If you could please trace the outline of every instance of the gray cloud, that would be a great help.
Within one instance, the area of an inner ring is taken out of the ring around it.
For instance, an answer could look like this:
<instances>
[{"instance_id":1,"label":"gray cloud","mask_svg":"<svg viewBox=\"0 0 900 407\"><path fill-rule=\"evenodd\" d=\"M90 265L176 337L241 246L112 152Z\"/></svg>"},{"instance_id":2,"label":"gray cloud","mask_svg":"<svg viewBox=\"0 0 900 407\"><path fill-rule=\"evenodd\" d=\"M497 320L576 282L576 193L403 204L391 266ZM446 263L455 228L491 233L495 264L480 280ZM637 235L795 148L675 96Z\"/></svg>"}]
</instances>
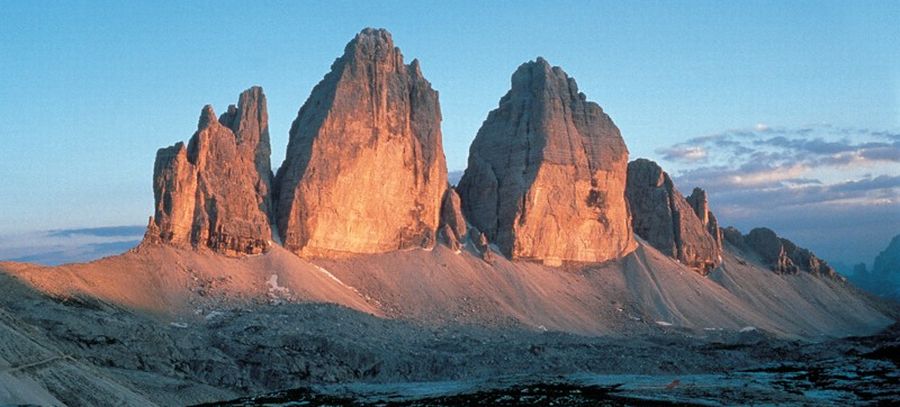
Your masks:
<instances>
[{"instance_id":1,"label":"gray cloud","mask_svg":"<svg viewBox=\"0 0 900 407\"><path fill-rule=\"evenodd\" d=\"M861 191L866 192L876 190L889 190L897 188L900 188L900 175L890 176L892 175L881 175L873 178L865 178L858 180L841 183L830 186L829 189L832 192L857 192Z\"/></svg>"},{"instance_id":2,"label":"gray cloud","mask_svg":"<svg viewBox=\"0 0 900 407\"><path fill-rule=\"evenodd\" d=\"M682 147L673 147L657 150L657 152L663 155L664 159L673 161L696 162L700 162L705 161L708 155L706 151L703 147Z\"/></svg>"},{"instance_id":3,"label":"gray cloud","mask_svg":"<svg viewBox=\"0 0 900 407\"><path fill-rule=\"evenodd\" d=\"M831 165L846 165L856 161L865 160L875 162L879 161L900 163L900 134L887 131L874 131L866 129L840 128L824 125L797 128L771 127L759 125L752 130L731 130L716 134L692 138L686 141L655 150L663 159L670 162L691 164L702 161L709 157L715 156L721 158L752 159L763 164L776 165L787 162L800 163L812 167Z\"/></svg>"},{"instance_id":4,"label":"gray cloud","mask_svg":"<svg viewBox=\"0 0 900 407\"><path fill-rule=\"evenodd\" d=\"M760 124L751 129L739 129L693 138L656 151L662 156L663 165L673 176L680 189L689 190L697 185L708 191L713 209L723 224L733 224L745 230L757 226L768 226L831 259L848 262L871 261L875 253L887 243L883 240L900 233L900 132L820 125L797 128L773 127ZM702 161L678 152L701 150L706 153Z\"/></svg>"}]
</instances>

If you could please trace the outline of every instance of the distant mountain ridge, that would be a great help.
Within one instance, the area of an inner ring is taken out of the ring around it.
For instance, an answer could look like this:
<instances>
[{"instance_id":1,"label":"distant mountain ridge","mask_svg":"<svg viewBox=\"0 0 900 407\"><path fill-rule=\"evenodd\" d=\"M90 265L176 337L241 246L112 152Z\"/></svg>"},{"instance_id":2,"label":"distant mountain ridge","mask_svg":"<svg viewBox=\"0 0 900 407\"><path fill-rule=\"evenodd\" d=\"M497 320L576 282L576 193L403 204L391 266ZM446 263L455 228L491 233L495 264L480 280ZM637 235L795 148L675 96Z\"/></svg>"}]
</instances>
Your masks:
<instances>
[{"instance_id":1,"label":"distant mountain ridge","mask_svg":"<svg viewBox=\"0 0 900 407\"><path fill-rule=\"evenodd\" d=\"M885 249L878 254L875 259L871 270L868 269L865 263L856 264L853 269L853 273L849 277L851 281L863 288L877 295L895 300L900 301L900 233L892 238Z\"/></svg>"}]
</instances>

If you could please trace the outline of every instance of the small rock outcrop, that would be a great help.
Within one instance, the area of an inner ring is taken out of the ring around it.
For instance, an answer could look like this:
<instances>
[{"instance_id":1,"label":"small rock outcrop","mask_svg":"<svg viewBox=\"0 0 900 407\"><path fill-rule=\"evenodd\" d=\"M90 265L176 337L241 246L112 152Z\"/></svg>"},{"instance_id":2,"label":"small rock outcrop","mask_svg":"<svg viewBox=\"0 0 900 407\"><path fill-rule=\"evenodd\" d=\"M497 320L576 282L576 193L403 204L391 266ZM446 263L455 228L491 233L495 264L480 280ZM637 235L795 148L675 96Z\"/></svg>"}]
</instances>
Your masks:
<instances>
[{"instance_id":1,"label":"small rock outcrop","mask_svg":"<svg viewBox=\"0 0 900 407\"><path fill-rule=\"evenodd\" d=\"M437 93L423 76L417 60L406 66L399 48L395 48L390 34L385 30L365 29L347 45L343 55L334 62L329 73L314 89L292 125L286 158L277 175L277 224L284 246L295 253L314 256L385 252L414 247L432 247L438 230L441 204L447 184L447 173L440 128L441 116Z\"/></svg>"},{"instance_id":2,"label":"small rock outcrop","mask_svg":"<svg viewBox=\"0 0 900 407\"><path fill-rule=\"evenodd\" d=\"M444 241L454 250L458 250L461 244L465 243L467 231L467 227L465 219L462 213L460 198L455 189L451 187L446 190L441 206L440 224Z\"/></svg>"},{"instance_id":3,"label":"small rock outcrop","mask_svg":"<svg viewBox=\"0 0 900 407\"><path fill-rule=\"evenodd\" d=\"M474 241L475 247L481 255L482 259L488 262L492 262L493 258L493 253L490 247L488 239L485 233L479 232L477 237Z\"/></svg>"},{"instance_id":4,"label":"small rock outcrop","mask_svg":"<svg viewBox=\"0 0 900 407\"><path fill-rule=\"evenodd\" d=\"M791 259L787 250L781 239L777 236L775 232L767 228L755 228L748 233L743 239L744 244L751 250L759 256L762 262L776 272L784 274L797 273L800 269Z\"/></svg>"},{"instance_id":5,"label":"small rock outcrop","mask_svg":"<svg viewBox=\"0 0 900 407\"><path fill-rule=\"evenodd\" d=\"M706 191L696 186L690 196L686 198L688 202L701 222L706 228L708 232L713 238L716 243L718 251L722 249L724 238L717 219L709 207L708 199Z\"/></svg>"},{"instance_id":6,"label":"small rock outcrop","mask_svg":"<svg viewBox=\"0 0 900 407\"><path fill-rule=\"evenodd\" d=\"M462 243L460 239L448 224L443 224L440 228L439 236L441 241L445 243L450 249L456 251L461 251Z\"/></svg>"},{"instance_id":7,"label":"small rock outcrop","mask_svg":"<svg viewBox=\"0 0 900 407\"><path fill-rule=\"evenodd\" d=\"M241 93L237 106L233 105L218 119L211 106L207 105L202 110L196 131L186 146L180 142L157 152L154 173L155 214L149 224L145 240L197 247L208 247L220 253L231 255L260 253L266 249L271 236L269 213L271 173L269 159L270 152L266 100L261 88L254 87Z\"/></svg>"},{"instance_id":8,"label":"small rock outcrop","mask_svg":"<svg viewBox=\"0 0 900 407\"><path fill-rule=\"evenodd\" d=\"M709 228L715 221L708 208L705 193L695 191L693 198L694 203L689 203L677 189L668 174L655 162L644 159L638 159L628 164L628 174L626 194L632 216L632 224L635 233L663 253L677 259L687 265L698 269L701 273L706 274L721 263L721 247L717 225L713 235ZM698 210L704 217L698 216Z\"/></svg>"},{"instance_id":9,"label":"small rock outcrop","mask_svg":"<svg viewBox=\"0 0 900 407\"><path fill-rule=\"evenodd\" d=\"M556 266L564 261L599 262L618 258L632 251L635 246L624 192L628 151L617 127L596 103L587 101L585 95L579 92L576 83L560 67L551 67L542 57L519 67L513 75L511 89L500 101L498 108L489 113L471 146L467 168L458 186L466 219L477 228L508 257L541 261Z\"/></svg>"},{"instance_id":10,"label":"small rock outcrop","mask_svg":"<svg viewBox=\"0 0 900 407\"><path fill-rule=\"evenodd\" d=\"M755 228L746 235L742 235L737 229L730 227L723 230L723 234L727 242L741 250L751 252L757 255L762 263L776 273L785 274L792 274L802 271L834 278L838 276L835 270L809 250L798 246L788 239L778 237L775 232L767 228Z\"/></svg>"},{"instance_id":11,"label":"small rock outcrop","mask_svg":"<svg viewBox=\"0 0 900 407\"><path fill-rule=\"evenodd\" d=\"M728 226L720 229L723 239L723 241L729 243L737 248L743 250L747 250L746 246L744 242L743 235L739 230L732 226Z\"/></svg>"}]
</instances>

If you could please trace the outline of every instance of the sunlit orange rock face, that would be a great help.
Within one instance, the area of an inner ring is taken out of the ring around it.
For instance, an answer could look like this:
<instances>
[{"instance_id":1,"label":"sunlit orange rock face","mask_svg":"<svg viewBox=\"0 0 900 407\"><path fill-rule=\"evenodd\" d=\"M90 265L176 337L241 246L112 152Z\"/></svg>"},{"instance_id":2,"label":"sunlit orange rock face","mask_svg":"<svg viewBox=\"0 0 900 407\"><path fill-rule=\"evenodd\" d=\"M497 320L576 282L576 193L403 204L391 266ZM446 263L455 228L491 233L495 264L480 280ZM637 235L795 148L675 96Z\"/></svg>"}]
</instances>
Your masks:
<instances>
[{"instance_id":1,"label":"sunlit orange rock face","mask_svg":"<svg viewBox=\"0 0 900 407\"><path fill-rule=\"evenodd\" d=\"M269 216L271 171L269 159L270 153L266 100L261 88L254 87L242 93L237 106L233 105L217 119L211 105L203 108L196 131L186 147L182 142L158 151L154 171L155 214L149 226L146 239L196 247L208 247L220 253L231 255L260 253L265 250L271 237Z\"/></svg>"},{"instance_id":2,"label":"sunlit orange rock face","mask_svg":"<svg viewBox=\"0 0 900 407\"><path fill-rule=\"evenodd\" d=\"M560 67L551 67L545 60L538 58L519 67L512 77L512 88L500 101L498 108L490 112L471 146L468 166L458 186L467 220L477 228L508 257L543 261L548 264L558 264L564 261L598 262L619 258L635 248L627 205L624 197L628 151L617 127L597 104L586 100L574 81Z\"/></svg>"},{"instance_id":3,"label":"sunlit orange rock face","mask_svg":"<svg viewBox=\"0 0 900 407\"><path fill-rule=\"evenodd\" d=\"M333 63L331 71L314 89L292 125L286 158L277 175L277 223L284 247L298 254L313 256L328 256L359 253L378 253L417 247L432 247L438 226L442 198L447 185L447 173L440 132L441 116L437 93L423 76L416 60L407 66L399 49L395 48L390 34L383 30L365 29L346 46L344 54Z\"/></svg>"}]
</instances>

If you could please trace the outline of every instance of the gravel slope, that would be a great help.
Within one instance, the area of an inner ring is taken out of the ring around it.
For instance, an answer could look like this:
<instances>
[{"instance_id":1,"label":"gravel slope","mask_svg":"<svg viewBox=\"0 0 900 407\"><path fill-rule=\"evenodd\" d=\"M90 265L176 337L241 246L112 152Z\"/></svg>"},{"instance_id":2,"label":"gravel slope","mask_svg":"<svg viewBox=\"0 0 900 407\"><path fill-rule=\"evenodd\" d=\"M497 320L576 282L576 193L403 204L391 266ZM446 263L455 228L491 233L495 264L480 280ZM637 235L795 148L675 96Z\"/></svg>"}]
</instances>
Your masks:
<instances>
[{"instance_id":1,"label":"gravel slope","mask_svg":"<svg viewBox=\"0 0 900 407\"><path fill-rule=\"evenodd\" d=\"M621 261L592 266L568 265L557 269L526 262L510 262L498 256L489 264L467 251L457 253L443 247L345 259L305 261L277 248L264 255L235 259L161 246L148 246L91 263L48 268L7 262L0 265L0 404L77 405L184 405L228 399L311 385L489 380L514 374L534 378L582 374L605 375L704 375L791 359L809 343L852 334L872 334L893 322L897 309L870 299L843 282L806 275L779 276L757 266L752 258L729 253L723 267L704 278L642 243L637 251Z\"/></svg>"}]
</instances>

